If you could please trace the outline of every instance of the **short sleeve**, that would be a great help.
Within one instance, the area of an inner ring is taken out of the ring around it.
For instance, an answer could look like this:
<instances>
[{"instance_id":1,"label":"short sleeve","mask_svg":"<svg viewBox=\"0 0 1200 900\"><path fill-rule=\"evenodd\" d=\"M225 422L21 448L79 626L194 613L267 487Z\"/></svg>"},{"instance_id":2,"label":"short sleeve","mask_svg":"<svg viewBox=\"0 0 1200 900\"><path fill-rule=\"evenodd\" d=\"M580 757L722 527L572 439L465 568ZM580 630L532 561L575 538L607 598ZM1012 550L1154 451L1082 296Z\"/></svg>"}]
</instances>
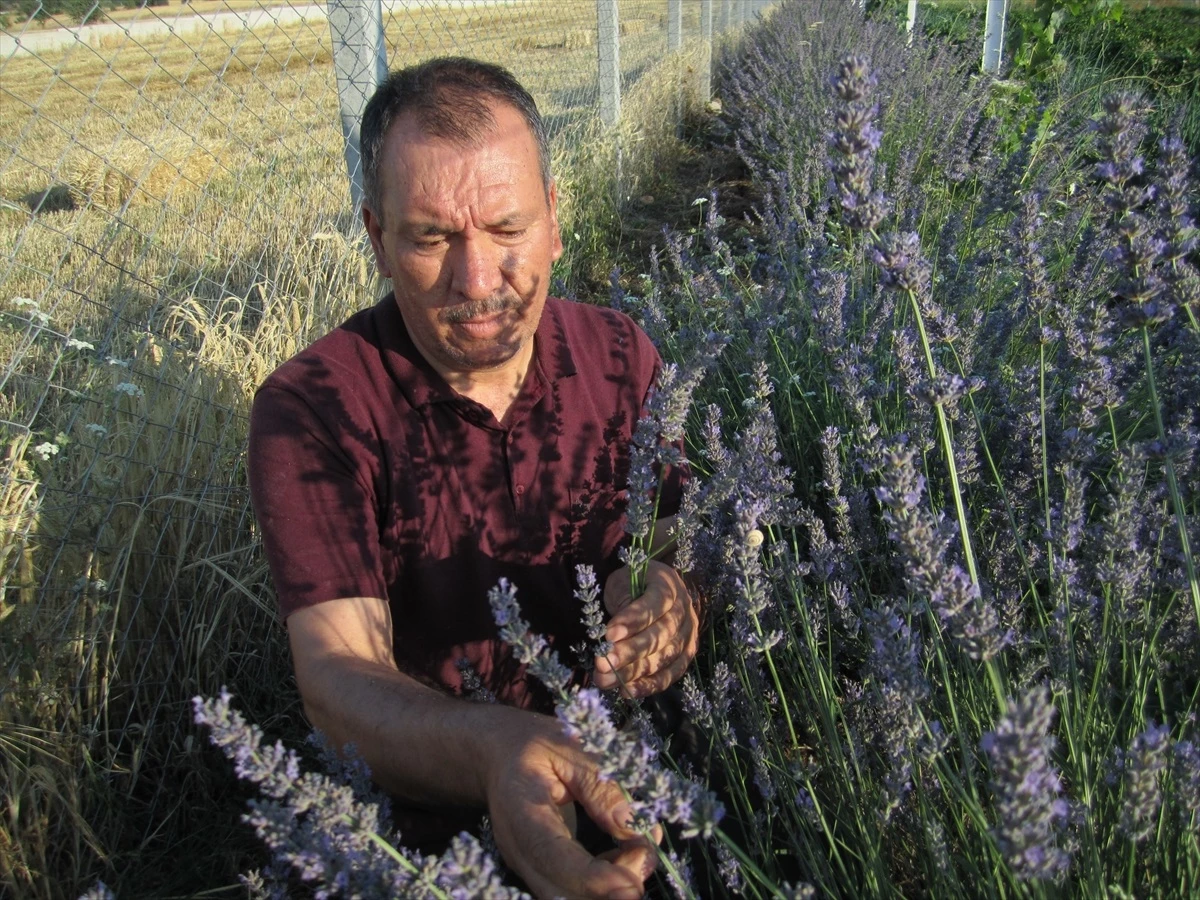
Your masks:
<instances>
[{"instance_id":1,"label":"short sleeve","mask_svg":"<svg viewBox=\"0 0 1200 900\"><path fill-rule=\"evenodd\" d=\"M329 409L319 412L294 389L267 383L257 393L251 413L248 462L252 501L283 618L304 607L342 597L388 597L381 560L377 506L372 472L379 455L368 431L355 423L343 404L329 404Z\"/></svg>"}]
</instances>

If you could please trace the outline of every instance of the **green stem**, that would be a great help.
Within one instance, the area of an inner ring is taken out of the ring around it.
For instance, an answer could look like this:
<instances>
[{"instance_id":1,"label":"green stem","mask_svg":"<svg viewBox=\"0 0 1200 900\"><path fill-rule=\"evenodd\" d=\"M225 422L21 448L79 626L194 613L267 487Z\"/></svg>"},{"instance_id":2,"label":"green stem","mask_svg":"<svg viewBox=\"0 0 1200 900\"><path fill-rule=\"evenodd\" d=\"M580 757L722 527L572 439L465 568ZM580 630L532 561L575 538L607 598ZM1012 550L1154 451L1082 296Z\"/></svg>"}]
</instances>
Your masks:
<instances>
[{"instance_id":1,"label":"green stem","mask_svg":"<svg viewBox=\"0 0 1200 900\"><path fill-rule=\"evenodd\" d=\"M765 887L771 892L773 896L782 898L786 896L780 889L733 840L718 827L714 829L714 834L738 860L741 866L749 872Z\"/></svg>"},{"instance_id":2,"label":"green stem","mask_svg":"<svg viewBox=\"0 0 1200 900\"><path fill-rule=\"evenodd\" d=\"M798 745L796 733L788 707L786 694L783 688L769 648L764 648L764 656L779 698L780 703L786 723L791 744L794 749ZM757 636L765 644L763 632L757 615L752 613L751 617Z\"/></svg>"},{"instance_id":3,"label":"green stem","mask_svg":"<svg viewBox=\"0 0 1200 900\"><path fill-rule=\"evenodd\" d=\"M415 875L419 874L419 870L411 861L406 858L384 838L375 832L367 832L367 837L404 869L411 874ZM431 895L439 900L449 900L446 892L432 885L425 885ZM352 824L348 816L342 816L343 820L348 824Z\"/></svg>"},{"instance_id":4,"label":"green stem","mask_svg":"<svg viewBox=\"0 0 1200 900\"><path fill-rule=\"evenodd\" d=\"M1194 606L1198 624L1200 624L1200 585L1186 527L1186 513L1176 474L1173 460L1167 447L1166 433L1157 392L1148 327L1143 326L1141 330L1142 334L1148 386L1159 439L1164 448L1165 456L1165 470L1179 534L1190 591Z\"/></svg>"},{"instance_id":5,"label":"green stem","mask_svg":"<svg viewBox=\"0 0 1200 900\"><path fill-rule=\"evenodd\" d=\"M953 446L948 423L943 406L936 403L935 408L939 429L939 434L949 474L965 559L972 583L978 588L980 583L967 524L966 512L953 451ZM914 292L909 289L908 294L918 328L923 351L931 380L936 378L936 369L930 344L921 312Z\"/></svg>"},{"instance_id":6,"label":"green stem","mask_svg":"<svg viewBox=\"0 0 1200 900\"><path fill-rule=\"evenodd\" d=\"M684 879L671 861L668 855L659 846L657 849L658 858L665 868L669 876L676 885L685 892L688 900L695 900L695 894L692 892L691 887ZM653 840L653 835L647 834L648 839Z\"/></svg>"}]
</instances>

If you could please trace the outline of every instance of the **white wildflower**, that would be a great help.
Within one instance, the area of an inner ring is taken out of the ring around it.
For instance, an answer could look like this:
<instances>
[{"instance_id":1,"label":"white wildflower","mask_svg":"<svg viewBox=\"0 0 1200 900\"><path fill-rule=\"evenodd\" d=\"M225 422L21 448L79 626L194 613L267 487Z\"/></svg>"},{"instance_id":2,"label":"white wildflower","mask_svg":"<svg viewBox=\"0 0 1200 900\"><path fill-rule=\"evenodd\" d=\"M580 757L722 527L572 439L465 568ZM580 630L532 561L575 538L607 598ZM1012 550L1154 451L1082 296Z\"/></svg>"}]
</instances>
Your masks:
<instances>
[{"instance_id":1,"label":"white wildflower","mask_svg":"<svg viewBox=\"0 0 1200 900\"><path fill-rule=\"evenodd\" d=\"M105 362L109 365L127 368L130 366L130 362L113 357L110 356L106 358Z\"/></svg>"},{"instance_id":2,"label":"white wildflower","mask_svg":"<svg viewBox=\"0 0 1200 900\"><path fill-rule=\"evenodd\" d=\"M22 297L15 297L12 301L13 305L20 308L29 308L36 309L40 307L37 301L30 298Z\"/></svg>"},{"instance_id":3,"label":"white wildflower","mask_svg":"<svg viewBox=\"0 0 1200 900\"><path fill-rule=\"evenodd\" d=\"M123 382L116 385L114 389L117 393L122 393L131 397L140 398L144 396L144 391L136 385L128 382Z\"/></svg>"},{"instance_id":4,"label":"white wildflower","mask_svg":"<svg viewBox=\"0 0 1200 900\"><path fill-rule=\"evenodd\" d=\"M44 461L48 460L59 453L60 449L57 444L50 442L44 442L32 448L34 453L38 455Z\"/></svg>"},{"instance_id":5,"label":"white wildflower","mask_svg":"<svg viewBox=\"0 0 1200 900\"><path fill-rule=\"evenodd\" d=\"M690 204L693 206L701 206L709 201L709 199L705 197L698 197Z\"/></svg>"},{"instance_id":6,"label":"white wildflower","mask_svg":"<svg viewBox=\"0 0 1200 900\"><path fill-rule=\"evenodd\" d=\"M95 349L94 345L89 342L73 338L71 338L66 341L67 348L73 350L93 350Z\"/></svg>"},{"instance_id":7,"label":"white wildflower","mask_svg":"<svg viewBox=\"0 0 1200 900\"><path fill-rule=\"evenodd\" d=\"M42 327L49 325L51 320L49 315L39 310L33 309L29 313L29 319L31 323L35 323Z\"/></svg>"},{"instance_id":8,"label":"white wildflower","mask_svg":"<svg viewBox=\"0 0 1200 900\"><path fill-rule=\"evenodd\" d=\"M99 438L105 437L109 430L104 426L98 423L88 423L85 427L86 431Z\"/></svg>"}]
</instances>

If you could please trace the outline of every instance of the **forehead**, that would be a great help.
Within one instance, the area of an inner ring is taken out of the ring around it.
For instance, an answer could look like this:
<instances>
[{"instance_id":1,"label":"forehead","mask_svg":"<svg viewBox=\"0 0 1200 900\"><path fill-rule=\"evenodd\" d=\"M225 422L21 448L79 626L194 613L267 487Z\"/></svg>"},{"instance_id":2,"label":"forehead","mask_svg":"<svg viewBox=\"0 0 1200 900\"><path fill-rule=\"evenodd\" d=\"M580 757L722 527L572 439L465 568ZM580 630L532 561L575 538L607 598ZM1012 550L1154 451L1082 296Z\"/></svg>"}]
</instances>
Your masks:
<instances>
[{"instance_id":1,"label":"forehead","mask_svg":"<svg viewBox=\"0 0 1200 900\"><path fill-rule=\"evenodd\" d=\"M386 137L380 168L382 192L389 206L441 206L509 194L518 200L544 195L538 145L528 124L520 112L508 104L494 102L489 106L491 121L482 119L469 140L429 133L415 113L406 113L393 124Z\"/></svg>"}]
</instances>

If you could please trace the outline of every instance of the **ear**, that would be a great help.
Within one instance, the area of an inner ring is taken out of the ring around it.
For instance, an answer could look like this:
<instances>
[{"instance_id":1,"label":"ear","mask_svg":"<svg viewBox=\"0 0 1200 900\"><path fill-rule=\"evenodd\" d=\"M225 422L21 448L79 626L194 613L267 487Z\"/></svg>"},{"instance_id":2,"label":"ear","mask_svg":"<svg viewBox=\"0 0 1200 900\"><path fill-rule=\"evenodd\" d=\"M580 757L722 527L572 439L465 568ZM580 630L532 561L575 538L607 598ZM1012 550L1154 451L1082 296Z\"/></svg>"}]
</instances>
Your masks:
<instances>
[{"instance_id":1,"label":"ear","mask_svg":"<svg viewBox=\"0 0 1200 900\"><path fill-rule=\"evenodd\" d=\"M560 228L557 216L557 185L555 180L551 179L547 195L548 199L550 215L550 221L552 232L552 249L551 256L552 262L557 260L562 256L564 249L561 239Z\"/></svg>"},{"instance_id":2,"label":"ear","mask_svg":"<svg viewBox=\"0 0 1200 900\"><path fill-rule=\"evenodd\" d=\"M362 206L363 221L374 252L376 267L380 275L385 278L391 278L392 274L387 259L382 240L383 227L380 219L365 202Z\"/></svg>"}]
</instances>

